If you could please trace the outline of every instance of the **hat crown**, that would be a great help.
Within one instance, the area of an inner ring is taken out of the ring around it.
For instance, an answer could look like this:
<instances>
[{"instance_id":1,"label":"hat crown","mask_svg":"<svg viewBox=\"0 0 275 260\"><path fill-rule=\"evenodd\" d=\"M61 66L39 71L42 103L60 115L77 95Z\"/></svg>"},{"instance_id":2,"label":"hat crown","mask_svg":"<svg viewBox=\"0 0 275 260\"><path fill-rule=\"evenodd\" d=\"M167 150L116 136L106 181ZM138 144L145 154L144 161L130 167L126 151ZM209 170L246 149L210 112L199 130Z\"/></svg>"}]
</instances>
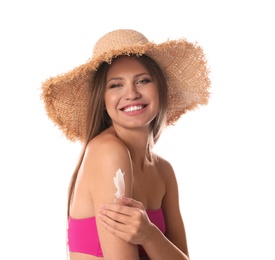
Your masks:
<instances>
[{"instance_id":1,"label":"hat crown","mask_svg":"<svg viewBox=\"0 0 275 260\"><path fill-rule=\"evenodd\" d=\"M102 55L111 51L121 50L122 48L126 50L127 49L128 49L127 53L131 51L131 47L135 45L143 45L147 43L148 39L142 34L141 33L134 30L126 29L118 29L120 30L115 30L106 34L98 40L94 47L93 52L93 58L98 57Z\"/></svg>"}]
</instances>

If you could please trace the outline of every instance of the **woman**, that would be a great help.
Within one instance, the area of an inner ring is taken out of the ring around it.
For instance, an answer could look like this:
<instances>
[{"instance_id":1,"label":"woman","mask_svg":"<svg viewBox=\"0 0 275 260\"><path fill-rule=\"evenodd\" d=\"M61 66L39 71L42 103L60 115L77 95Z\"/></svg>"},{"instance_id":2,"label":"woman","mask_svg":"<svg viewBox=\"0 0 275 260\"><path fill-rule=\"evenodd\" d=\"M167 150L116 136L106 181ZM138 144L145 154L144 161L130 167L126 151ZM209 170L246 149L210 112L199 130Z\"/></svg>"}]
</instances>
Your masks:
<instances>
[{"instance_id":1,"label":"woman","mask_svg":"<svg viewBox=\"0 0 275 260\"><path fill-rule=\"evenodd\" d=\"M196 107L200 104L206 104L209 96L208 89L210 85L205 59L201 48L185 40L169 41L158 45L148 41L141 33L131 30L117 30L104 35L95 45L92 60L67 73L48 80L44 83L42 96L49 116L61 129L71 141L79 140L83 142L83 151L71 181L68 200L68 243L71 260L114 259L176 259L189 259L185 231L179 208L177 182L172 166L164 159L153 153L152 148L157 141L164 126L173 124L183 113ZM117 172L121 172L122 179L125 183L124 195L115 199L116 188L114 178Z\"/></svg>"}]
</instances>

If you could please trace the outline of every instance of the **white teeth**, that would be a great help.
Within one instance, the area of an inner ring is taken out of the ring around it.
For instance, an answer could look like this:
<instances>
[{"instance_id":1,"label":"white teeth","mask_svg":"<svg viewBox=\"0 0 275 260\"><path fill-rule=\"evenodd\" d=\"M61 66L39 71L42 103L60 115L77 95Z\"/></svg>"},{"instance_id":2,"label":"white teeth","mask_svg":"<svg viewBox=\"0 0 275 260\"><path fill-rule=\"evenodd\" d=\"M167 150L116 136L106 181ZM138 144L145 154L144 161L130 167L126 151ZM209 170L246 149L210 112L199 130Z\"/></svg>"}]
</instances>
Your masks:
<instances>
[{"instance_id":1,"label":"white teeth","mask_svg":"<svg viewBox=\"0 0 275 260\"><path fill-rule=\"evenodd\" d=\"M125 112L131 112L135 111L140 110L144 107L140 105L138 106L131 106L124 109Z\"/></svg>"}]
</instances>

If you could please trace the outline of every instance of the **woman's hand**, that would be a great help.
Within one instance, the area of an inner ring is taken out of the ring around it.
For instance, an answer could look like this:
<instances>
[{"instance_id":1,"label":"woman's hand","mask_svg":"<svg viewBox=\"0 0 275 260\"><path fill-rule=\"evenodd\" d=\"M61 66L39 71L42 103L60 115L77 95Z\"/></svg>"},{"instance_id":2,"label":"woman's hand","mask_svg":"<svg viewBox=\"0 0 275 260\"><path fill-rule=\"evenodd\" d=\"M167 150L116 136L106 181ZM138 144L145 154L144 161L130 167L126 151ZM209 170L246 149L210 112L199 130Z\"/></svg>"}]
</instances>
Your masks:
<instances>
[{"instance_id":1,"label":"woman's hand","mask_svg":"<svg viewBox=\"0 0 275 260\"><path fill-rule=\"evenodd\" d=\"M152 231L155 226L149 219L142 203L130 198L122 197L117 201L117 204L107 204L102 206L99 210L99 216L103 225L109 232L125 241L136 245L140 244L140 245L144 244L149 237Z\"/></svg>"}]
</instances>

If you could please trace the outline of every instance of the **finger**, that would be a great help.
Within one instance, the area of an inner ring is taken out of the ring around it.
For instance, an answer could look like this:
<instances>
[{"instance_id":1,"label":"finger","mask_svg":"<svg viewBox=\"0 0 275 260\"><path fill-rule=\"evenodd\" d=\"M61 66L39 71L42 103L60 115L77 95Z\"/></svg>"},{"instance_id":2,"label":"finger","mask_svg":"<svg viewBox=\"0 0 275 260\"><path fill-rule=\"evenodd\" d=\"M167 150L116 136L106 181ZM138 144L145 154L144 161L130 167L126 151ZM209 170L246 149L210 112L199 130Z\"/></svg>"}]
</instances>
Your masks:
<instances>
[{"instance_id":1,"label":"finger","mask_svg":"<svg viewBox=\"0 0 275 260\"><path fill-rule=\"evenodd\" d=\"M129 239L127 233L126 231L125 233L125 226L124 229L120 227L124 226L124 225L116 223L113 221L109 219L105 216L101 215L99 215L100 222L103 227L109 232L118 237L126 241L130 240Z\"/></svg>"},{"instance_id":2,"label":"finger","mask_svg":"<svg viewBox=\"0 0 275 260\"><path fill-rule=\"evenodd\" d=\"M118 221L115 220L105 215L99 214L98 216L102 223L103 222L105 224L105 228L106 228L113 233L116 232L116 231L121 233L120 235L121 237L122 235L122 233L127 234L128 238L133 232L133 230L136 230L135 225L137 223L128 223L125 221L122 222ZM126 235L123 236L125 238L122 239L126 239Z\"/></svg>"},{"instance_id":3,"label":"finger","mask_svg":"<svg viewBox=\"0 0 275 260\"><path fill-rule=\"evenodd\" d=\"M131 243L136 245L141 243L138 242L141 240L136 240L137 234L137 232L135 228L133 229L132 225L125 225L115 221L103 215L98 215L99 219L99 221L104 228L109 232L125 241L126 242Z\"/></svg>"},{"instance_id":4,"label":"finger","mask_svg":"<svg viewBox=\"0 0 275 260\"><path fill-rule=\"evenodd\" d=\"M122 231L125 226L126 225L122 222L120 222L114 219L109 217L109 216L101 214L98 214L98 218L103 222L114 229L121 231Z\"/></svg>"},{"instance_id":5,"label":"finger","mask_svg":"<svg viewBox=\"0 0 275 260\"><path fill-rule=\"evenodd\" d=\"M104 211L112 211L120 214L127 215L131 215L131 208L128 206L120 204L103 204L105 205L101 205L101 208L100 206L99 211L100 213Z\"/></svg>"},{"instance_id":6,"label":"finger","mask_svg":"<svg viewBox=\"0 0 275 260\"><path fill-rule=\"evenodd\" d=\"M131 217L130 215L122 214L119 212L114 211L106 209L101 209L99 212L99 216L103 216L116 222L126 225L131 223Z\"/></svg>"},{"instance_id":7,"label":"finger","mask_svg":"<svg viewBox=\"0 0 275 260\"><path fill-rule=\"evenodd\" d=\"M130 207L135 207L140 209L143 210L145 209L144 205L140 202L131 198L126 197L122 196L119 198L119 202L120 201L125 205L129 206Z\"/></svg>"}]
</instances>

